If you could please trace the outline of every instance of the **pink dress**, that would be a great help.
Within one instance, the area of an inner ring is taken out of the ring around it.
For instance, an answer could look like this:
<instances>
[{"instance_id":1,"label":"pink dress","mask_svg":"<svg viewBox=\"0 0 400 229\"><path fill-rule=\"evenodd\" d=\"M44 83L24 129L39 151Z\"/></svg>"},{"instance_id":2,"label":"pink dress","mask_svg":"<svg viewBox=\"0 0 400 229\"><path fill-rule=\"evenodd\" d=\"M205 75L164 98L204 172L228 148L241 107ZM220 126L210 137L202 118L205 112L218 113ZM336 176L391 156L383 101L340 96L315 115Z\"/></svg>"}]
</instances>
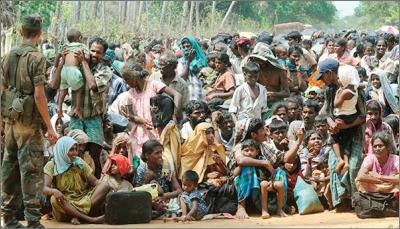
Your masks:
<instances>
[{"instance_id":1,"label":"pink dress","mask_svg":"<svg viewBox=\"0 0 400 229\"><path fill-rule=\"evenodd\" d=\"M159 81L148 81L146 87L144 91L140 93L133 88L129 90L129 98L133 108L133 112L137 115L151 122L152 118L150 108L150 98L155 96L160 93L161 90L167 86ZM145 141L152 139L159 139L158 133L157 133L156 129L147 130L143 125L138 125L133 123L132 129L130 135L132 142L133 151L136 155L140 156L142 152L142 146Z\"/></svg>"},{"instance_id":2,"label":"pink dress","mask_svg":"<svg viewBox=\"0 0 400 229\"><path fill-rule=\"evenodd\" d=\"M399 173L399 156L397 155L390 154L388 159L386 163L383 167L381 167L375 154L374 155L373 153L366 156L362 164L362 167L368 168L369 170L385 176L394 175Z\"/></svg>"}]
</instances>

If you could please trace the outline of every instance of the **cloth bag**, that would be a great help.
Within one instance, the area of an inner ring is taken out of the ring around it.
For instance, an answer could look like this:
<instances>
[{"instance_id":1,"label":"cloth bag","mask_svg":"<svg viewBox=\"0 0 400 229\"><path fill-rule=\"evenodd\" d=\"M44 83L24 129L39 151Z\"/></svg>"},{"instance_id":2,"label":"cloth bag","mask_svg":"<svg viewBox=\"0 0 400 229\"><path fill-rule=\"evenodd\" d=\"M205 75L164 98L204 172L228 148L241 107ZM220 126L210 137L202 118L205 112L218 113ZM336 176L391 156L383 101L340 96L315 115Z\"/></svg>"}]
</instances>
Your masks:
<instances>
[{"instance_id":1,"label":"cloth bag","mask_svg":"<svg viewBox=\"0 0 400 229\"><path fill-rule=\"evenodd\" d=\"M312 213L323 212L324 210L323 206L320 201L317 194L312 185L308 184L300 177L298 177L294 190L294 195L298 209L300 215L308 214Z\"/></svg>"},{"instance_id":2,"label":"cloth bag","mask_svg":"<svg viewBox=\"0 0 400 229\"><path fill-rule=\"evenodd\" d=\"M362 218L372 218L395 217L399 217L399 205L398 192L396 195L393 193L376 193L378 192L371 193L367 193L355 192L352 198L353 202L353 207L354 205L357 217Z\"/></svg>"}]
</instances>

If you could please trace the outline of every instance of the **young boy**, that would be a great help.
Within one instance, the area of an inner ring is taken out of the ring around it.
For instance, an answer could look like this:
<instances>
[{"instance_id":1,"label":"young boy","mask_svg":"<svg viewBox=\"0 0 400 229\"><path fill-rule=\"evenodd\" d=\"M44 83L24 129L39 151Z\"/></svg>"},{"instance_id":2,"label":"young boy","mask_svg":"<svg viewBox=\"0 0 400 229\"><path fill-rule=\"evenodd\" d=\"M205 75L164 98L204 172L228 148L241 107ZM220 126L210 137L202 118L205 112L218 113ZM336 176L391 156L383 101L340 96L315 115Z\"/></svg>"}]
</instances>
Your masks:
<instances>
[{"instance_id":1,"label":"young boy","mask_svg":"<svg viewBox=\"0 0 400 229\"><path fill-rule=\"evenodd\" d=\"M234 169L233 174L235 177L235 184L237 188L238 204L242 206L245 210L246 203L246 199L252 195L253 190L257 190L260 189L261 195L261 203L262 213L261 218L265 219L270 218L270 214L268 212L268 191L276 191L278 198L278 209L277 214L282 217L288 216L283 212L282 208L283 204L283 197L284 191L282 182L277 181L273 181L272 175L273 171L268 171L264 168L261 169L249 166L243 167L239 166ZM258 153L257 150L257 143L251 139L246 139L241 144L241 149L243 156L252 158L256 158Z\"/></svg>"},{"instance_id":2,"label":"young boy","mask_svg":"<svg viewBox=\"0 0 400 229\"><path fill-rule=\"evenodd\" d=\"M264 118L268 108L267 105L267 91L265 87L257 82L259 78L260 67L257 63L253 62L249 62L242 68L246 82L235 89L229 109L229 113L234 113L237 118L237 120L241 120L245 118Z\"/></svg>"},{"instance_id":3,"label":"young boy","mask_svg":"<svg viewBox=\"0 0 400 229\"><path fill-rule=\"evenodd\" d=\"M323 139L325 145L329 137L328 129L329 127L327 121L327 116L325 115L317 115L315 118L314 126L316 131Z\"/></svg>"},{"instance_id":4,"label":"young boy","mask_svg":"<svg viewBox=\"0 0 400 229\"><path fill-rule=\"evenodd\" d=\"M81 50L84 54L87 59L89 58L89 51L87 47L82 43L82 35L80 31L74 29L70 29L67 33L67 39L69 43L64 45L61 50L67 49L68 53L65 57L65 61L61 73L61 77L60 92L58 100L58 116L62 118L62 105L64 101L65 97L68 93L68 88L70 88L74 91L76 91L77 104L74 112L76 116L82 119L82 111L81 111L83 100L82 96L83 94L82 88L84 83L82 73L79 68L80 63L78 61L74 56L73 52ZM55 64L58 65L59 61L60 55L57 55Z\"/></svg>"},{"instance_id":5,"label":"young boy","mask_svg":"<svg viewBox=\"0 0 400 229\"><path fill-rule=\"evenodd\" d=\"M198 174L195 171L189 170L183 174L182 181L182 187L183 191L179 198L181 208L182 212L181 220L184 221L201 220L207 213L207 208L206 204L201 195L199 191L197 191L197 186L199 178Z\"/></svg>"},{"instance_id":6,"label":"young boy","mask_svg":"<svg viewBox=\"0 0 400 229\"><path fill-rule=\"evenodd\" d=\"M203 88L206 88L213 87L218 75L218 71L216 69L215 60L217 56L217 54L215 53L211 53L207 55L208 66L201 69L199 76L199 77L203 83Z\"/></svg>"}]
</instances>

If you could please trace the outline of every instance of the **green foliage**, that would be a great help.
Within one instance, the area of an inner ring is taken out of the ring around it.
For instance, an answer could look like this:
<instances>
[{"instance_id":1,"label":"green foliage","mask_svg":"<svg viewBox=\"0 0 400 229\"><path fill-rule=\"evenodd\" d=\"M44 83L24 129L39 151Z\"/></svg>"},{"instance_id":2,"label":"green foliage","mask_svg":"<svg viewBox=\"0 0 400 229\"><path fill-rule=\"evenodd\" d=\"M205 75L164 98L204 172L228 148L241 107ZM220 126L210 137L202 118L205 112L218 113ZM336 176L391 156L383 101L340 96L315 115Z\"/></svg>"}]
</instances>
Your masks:
<instances>
[{"instance_id":1,"label":"green foliage","mask_svg":"<svg viewBox=\"0 0 400 229\"><path fill-rule=\"evenodd\" d=\"M21 16L21 17L35 13L39 13L42 17L43 21L43 26L46 30L50 25L51 21L51 17L55 10L56 1L52 0L41 0L23 1L19 1L13 0L12 3L13 7L14 7L20 10Z\"/></svg>"},{"instance_id":2,"label":"green foliage","mask_svg":"<svg viewBox=\"0 0 400 229\"><path fill-rule=\"evenodd\" d=\"M376 29L384 25L390 24L393 25L397 24L399 21L399 9L400 7L398 1L369 1L365 2L361 2L359 6L355 10L355 16L357 17L356 26L366 29Z\"/></svg>"}]
</instances>

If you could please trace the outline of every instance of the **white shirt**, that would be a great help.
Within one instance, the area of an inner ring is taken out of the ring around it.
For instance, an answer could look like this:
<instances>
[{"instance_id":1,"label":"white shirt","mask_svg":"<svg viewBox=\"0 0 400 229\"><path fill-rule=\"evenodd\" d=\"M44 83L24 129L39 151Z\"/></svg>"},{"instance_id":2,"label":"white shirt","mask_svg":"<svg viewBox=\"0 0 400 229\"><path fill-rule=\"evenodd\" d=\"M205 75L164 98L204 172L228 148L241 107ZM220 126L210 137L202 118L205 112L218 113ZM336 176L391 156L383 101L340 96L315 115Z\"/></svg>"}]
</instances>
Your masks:
<instances>
[{"instance_id":1,"label":"white shirt","mask_svg":"<svg viewBox=\"0 0 400 229\"><path fill-rule=\"evenodd\" d=\"M190 136L193 131L192 127L191 126L190 121L185 122L182 126L181 131L180 129L181 137L185 140L187 140L189 136Z\"/></svg>"},{"instance_id":2,"label":"white shirt","mask_svg":"<svg viewBox=\"0 0 400 229\"><path fill-rule=\"evenodd\" d=\"M229 108L229 112L234 113L238 115L243 115L249 118L261 118L261 114L264 112L267 112L267 92L266 88L262 85L258 83L256 85L259 89L259 95L254 102L251 96L251 91L250 86L246 83L245 83L238 87L237 87L233 95L231 103Z\"/></svg>"}]
</instances>

